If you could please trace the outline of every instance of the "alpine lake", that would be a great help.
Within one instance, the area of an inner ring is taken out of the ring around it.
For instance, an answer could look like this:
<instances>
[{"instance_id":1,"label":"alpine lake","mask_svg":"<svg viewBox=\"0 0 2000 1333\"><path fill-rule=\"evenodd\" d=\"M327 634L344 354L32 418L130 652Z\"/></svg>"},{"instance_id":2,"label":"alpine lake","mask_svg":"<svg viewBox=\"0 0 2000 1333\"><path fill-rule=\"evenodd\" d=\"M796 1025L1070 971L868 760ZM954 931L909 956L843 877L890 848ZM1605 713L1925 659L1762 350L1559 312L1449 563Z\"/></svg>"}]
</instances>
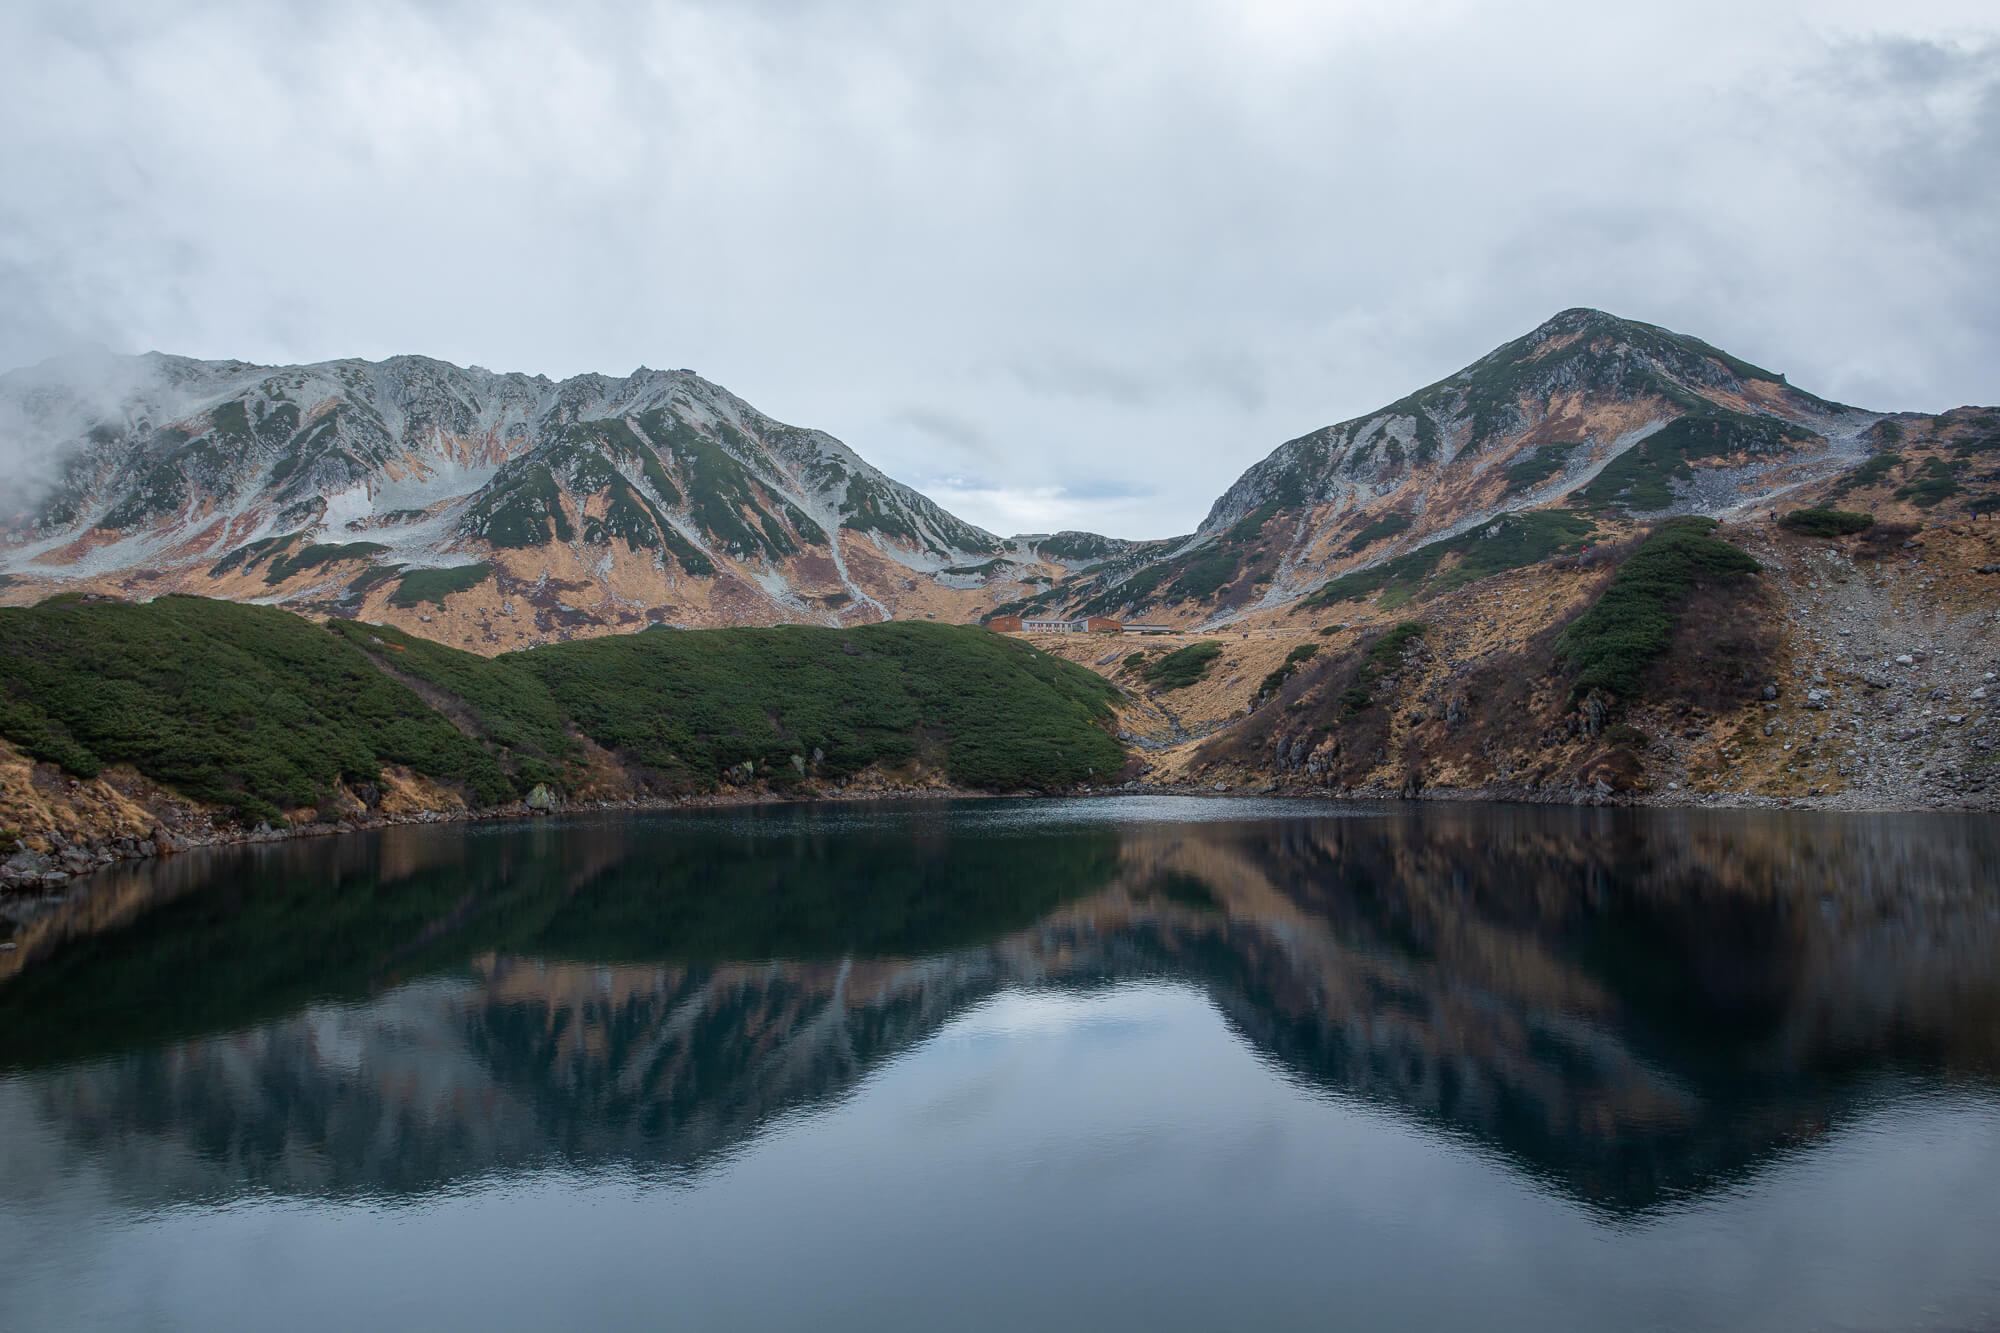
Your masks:
<instances>
[{"instance_id":1,"label":"alpine lake","mask_svg":"<svg viewBox=\"0 0 2000 1333\"><path fill-rule=\"evenodd\" d=\"M2000 1329L2000 823L1984 817L1391 805L1140 797L719 808L432 826L210 850L100 872L20 921L0 965L0 1326L9 1329Z\"/></svg>"}]
</instances>

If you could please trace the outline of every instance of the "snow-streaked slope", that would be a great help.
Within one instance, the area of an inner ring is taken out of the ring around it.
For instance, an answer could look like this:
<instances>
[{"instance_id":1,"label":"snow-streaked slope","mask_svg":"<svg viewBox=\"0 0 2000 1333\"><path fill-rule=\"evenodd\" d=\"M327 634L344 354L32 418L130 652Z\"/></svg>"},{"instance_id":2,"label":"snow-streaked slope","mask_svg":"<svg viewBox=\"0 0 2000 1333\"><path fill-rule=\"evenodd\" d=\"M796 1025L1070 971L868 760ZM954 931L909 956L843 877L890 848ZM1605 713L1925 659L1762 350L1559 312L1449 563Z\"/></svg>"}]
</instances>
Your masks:
<instances>
[{"instance_id":1,"label":"snow-streaked slope","mask_svg":"<svg viewBox=\"0 0 2000 1333\"><path fill-rule=\"evenodd\" d=\"M0 376L0 419L16 455L48 462L37 500L14 523L2 561L15 601L66 584L140 595L182 590L397 614L393 595L410 572L487 565L493 580L453 595L496 602L530 587L547 615L534 637L642 622L704 624L969 615L990 606L1042 563L1031 550L1002 542L878 471L831 435L780 423L690 371L638 370L622 378L586 374L559 382L411 357L276 367L151 355L74 359Z\"/></svg>"}]
</instances>

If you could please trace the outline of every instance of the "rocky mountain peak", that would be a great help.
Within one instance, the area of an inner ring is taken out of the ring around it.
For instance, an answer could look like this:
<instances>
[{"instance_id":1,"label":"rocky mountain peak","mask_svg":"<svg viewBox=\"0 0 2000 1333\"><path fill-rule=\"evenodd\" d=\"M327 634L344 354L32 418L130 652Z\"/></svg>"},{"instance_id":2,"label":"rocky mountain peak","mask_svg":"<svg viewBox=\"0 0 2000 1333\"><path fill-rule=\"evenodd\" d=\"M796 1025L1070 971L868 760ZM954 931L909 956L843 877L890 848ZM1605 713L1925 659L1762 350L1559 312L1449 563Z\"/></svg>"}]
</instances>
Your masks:
<instances>
[{"instance_id":1,"label":"rocky mountain peak","mask_svg":"<svg viewBox=\"0 0 2000 1333\"><path fill-rule=\"evenodd\" d=\"M153 355L50 365L0 378L0 413L30 451L58 460L51 485L9 533L0 560L23 596L81 580L129 595L181 589L416 616L411 580L428 571L460 593L487 584L497 604L514 584L558 585L543 634L654 618L666 623L818 621L975 610L990 578L1011 578L1034 558L992 565L980 579L932 577L997 556L1003 544L872 467L831 435L781 424L693 371L638 368L625 377L586 373L563 380L469 368L418 355L279 367ZM489 619L469 636L474 645L499 643Z\"/></svg>"},{"instance_id":2,"label":"rocky mountain peak","mask_svg":"<svg viewBox=\"0 0 2000 1333\"><path fill-rule=\"evenodd\" d=\"M1862 433L1879 418L1794 389L1782 377L1688 335L1586 306L1565 310L1452 374L1393 403L1287 442L1247 470L1218 500L1192 536L1115 562L1059 594L1095 612L1153 613L1166 606L1203 619L1293 602L1338 578L1531 511L1592 509L1615 521L1674 513L1723 513L1797 482L1801 469L1836 467L1865 453ZM1592 530L1592 522L1567 518L1536 523L1571 536Z\"/></svg>"}]
</instances>

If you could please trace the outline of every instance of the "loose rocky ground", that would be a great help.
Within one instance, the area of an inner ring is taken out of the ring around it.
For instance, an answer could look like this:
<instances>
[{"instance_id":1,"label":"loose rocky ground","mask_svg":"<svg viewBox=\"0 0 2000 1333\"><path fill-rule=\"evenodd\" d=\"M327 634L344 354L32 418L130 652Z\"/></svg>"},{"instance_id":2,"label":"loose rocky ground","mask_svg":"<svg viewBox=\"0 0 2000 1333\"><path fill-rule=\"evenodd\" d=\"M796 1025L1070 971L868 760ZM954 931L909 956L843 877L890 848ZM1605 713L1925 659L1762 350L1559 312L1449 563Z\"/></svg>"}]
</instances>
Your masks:
<instances>
[{"instance_id":1,"label":"loose rocky ground","mask_svg":"<svg viewBox=\"0 0 2000 1333\"><path fill-rule=\"evenodd\" d=\"M1543 737L1515 752L1487 756L1500 777L1440 758L1427 767L1423 795L1444 799L1483 796L1537 800L1630 801L1661 805L1784 804L1841 809L1994 808L2000 797L1995 748L2000 729L2000 522L1967 519L1896 534L1829 540L1796 537L1767 522L1734 523L1721 530L1765 565L1758 583L1775 598L1777 643L1765 665L1769 688L1717 711L1674 700L1632 707L1615 719L1642 734L1639 774L1567 781L1559 774L1589 765L1591 737ZM1588 603L1609 570L1587 557L1558 560L1496 576L1438 599L1387 608L1366 604L1241 619L1223 632L1150 637L1036 636L1037 647L1101 671L1128 692L1120 733L1142 755L1145 783L1170 788L1281 790L1301 777L1285 770L1203 762L1200 742L1240 723L1252 710L1261 681L1300 643L1319 643L1322 659L1342 653L1366 633L1409 619L1424 622L1426 634L1389 681L1397 716L1378 771L1348 794L1398 795L1405 790L1403 739L1422 736L1480 665L1503 660ZM1135 650L1152 658L1207 638L1223 644L1224 654L1199 683L1181 690L1157 690L1123 662Z\"/></svg>"},{"instance_id":2,"label":"loose rocky ground","mask_svg":"<svg viewBox=\"0 0 2000 1333\"><path fill-rule=\"evenodd\" d=\"M1995 791L1996 698L2000 698L2000 575L1977 572L2000 556L2000 524L1981 521L1926 529L1871 559L1862 543L1813 541L1762 529L1742 542L1764 565L1787 607L1789 677L1778 701L1764 703L1762 719L1746 719L1683 754L1694 791L1727 792L1733 775L1748 776L1754 787L1852 808L1911 805L1990 805Z\"/></svg>"}]
</instances>

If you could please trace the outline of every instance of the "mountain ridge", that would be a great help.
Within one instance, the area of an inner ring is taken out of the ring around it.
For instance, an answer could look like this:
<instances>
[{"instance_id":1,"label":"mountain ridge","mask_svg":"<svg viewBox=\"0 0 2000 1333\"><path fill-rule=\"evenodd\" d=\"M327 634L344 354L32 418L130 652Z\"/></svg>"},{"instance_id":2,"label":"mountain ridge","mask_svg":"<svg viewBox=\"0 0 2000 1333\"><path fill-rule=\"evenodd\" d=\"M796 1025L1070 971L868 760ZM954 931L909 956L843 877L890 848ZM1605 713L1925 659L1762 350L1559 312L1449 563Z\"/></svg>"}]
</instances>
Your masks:
<instances>
[{"instance_id":1,"label":"mountain ridge","mask_svg":"<svg viewBox=\"0 0 2000 1333\"><path fill-rule=\"evenodd\" d=\"M1284 442L1250 466L1218 497L1196 532L1158 544L1030 607L1147 615L1166 608L1199 625L1304 599L1339 577L1514 514L1552 506L1572 496L1623 521L1689 512L1717 516L1782 495L1817 476L1862 461L1867 431L1889 415L1831 402L1692 336L1578 306L1401 400Z\"/></svg>"},{"instance_id":2,"label":"mountain ridge","mask_svg":"<svg viewBox=\"0 0 2000 1333\"><path fill-rule=\"evenodd\" d=\"M98 395L59 365L0 375L0 391L28 446L61 454L59 472L33 512L9 531L5 570L28 587L101 579L98 590L142 596L171 591L392 614L387 584L408 572L488 566L495 576L487 596L556 585L543 634L663 624L849 623L970 607L962 570L1006 553L1018 558L985 574L1033 570L1041 563L883 474L830 434L783 424L690 370L549 378L463 368L420 355L275 367L148 354L98 367L112 392ZM914 575L938 575L939 609L907 597ZM459 636L487 648L511 646L489 633Z\"/></svg>"},{"instance_id":3,"label":"mountain ridge","mask_svg":"<svg viewBox=\"0 0 2000 1333\"><path fill-rule=\"evenodd\" d=\"M108 404L66 398L48 366L0 375L0 404L65 463L36 514L7 533L0 601L25 602L66 586L131 598L180 591L375 620L481 652L650 625L852 624L879 618L983 619L1006 612L1121 615L1197 629L1319 605L1379 569L1415 595L1486 528L1519 535L1524 558L1560 554L1677 513L1724 517L1816 492L1886 450L1895 422L1920 419L1833 403L1696 337L1587 307L1571 307L1452 373L1385 406L1285 441L1244 469L1189 535L1141 542L1081 531L996 537L882 473L831 434L779 422L689 369L562 378L459 366L416 354L279 367L152 354L118 360L127 373Z\"/></svg>"}]
</instances>

